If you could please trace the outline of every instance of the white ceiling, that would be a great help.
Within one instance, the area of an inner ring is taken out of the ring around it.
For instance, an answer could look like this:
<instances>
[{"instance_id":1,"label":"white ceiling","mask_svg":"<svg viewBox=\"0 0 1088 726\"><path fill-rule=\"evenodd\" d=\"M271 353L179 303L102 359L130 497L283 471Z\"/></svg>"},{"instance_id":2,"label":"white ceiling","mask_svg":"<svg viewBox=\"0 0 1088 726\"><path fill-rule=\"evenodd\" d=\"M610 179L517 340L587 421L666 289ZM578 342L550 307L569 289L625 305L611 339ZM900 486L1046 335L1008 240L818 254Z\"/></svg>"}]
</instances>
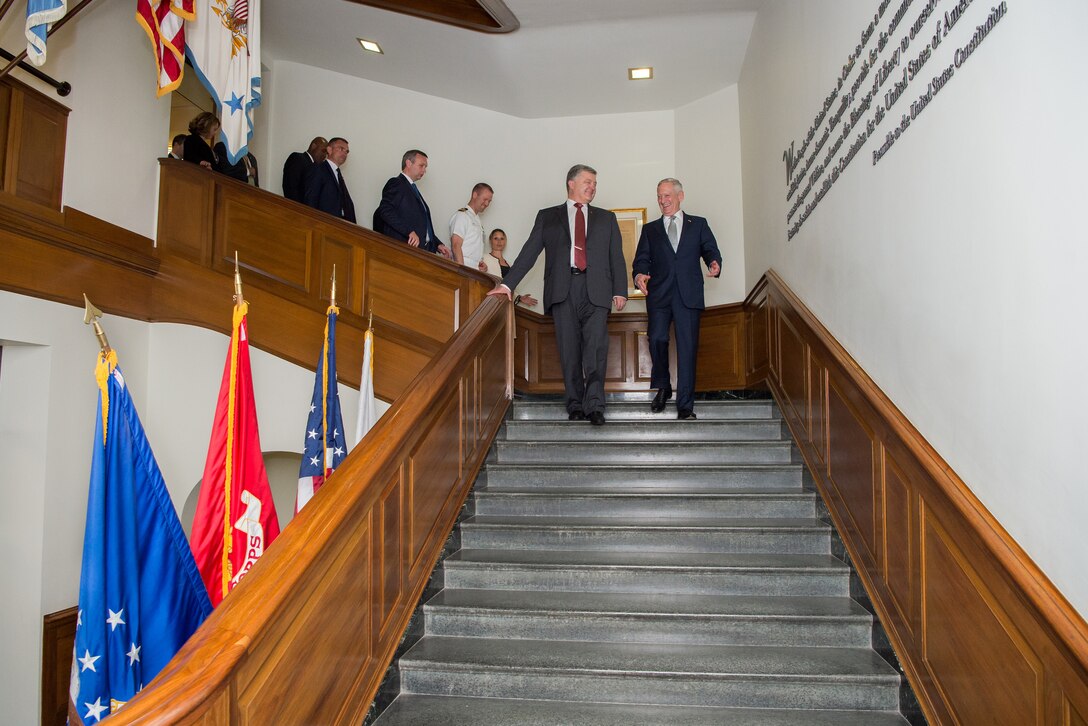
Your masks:
<instances>
[{"instance_id":1,"label":"white ceiling","mask_svg":"<svg viewBox=\"0 0 1088 726\"><path fill-rule=\"evenodd\" d=\"M262 7L262 60L266 66L277 60L293 61L525 118L548 117L674 109L737 82L757 10L767 0L504 0L522 26L510 34L481 33L340 0L264 0ZM653 81L628 82L627 67L653 65ZM363 53L356 37L378 41L386 54Z\"/></svg>"}]
</instances>

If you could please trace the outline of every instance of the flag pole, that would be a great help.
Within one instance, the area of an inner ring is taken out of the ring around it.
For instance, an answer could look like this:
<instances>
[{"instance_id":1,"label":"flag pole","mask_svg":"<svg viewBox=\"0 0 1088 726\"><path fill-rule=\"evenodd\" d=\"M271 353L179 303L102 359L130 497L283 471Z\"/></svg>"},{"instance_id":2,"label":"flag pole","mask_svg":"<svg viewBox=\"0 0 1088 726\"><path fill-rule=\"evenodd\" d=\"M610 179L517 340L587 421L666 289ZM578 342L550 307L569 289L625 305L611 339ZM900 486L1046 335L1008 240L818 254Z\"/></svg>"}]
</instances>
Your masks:
<instances>
[{"instance_id":1,"label":"flag pole","mask_svg":"<svg viewBox=\"0 0 1088 726\"><path fill-rule=\"evenodd\" d=\"M71 18L79 12L93 0L83 0L63 17L52 25L47 32L46 37L49 38L67 22ZM8 75L13 68L20 62L26 59L28 52L25 48L21 53L11 60L0 72L0 79ZM0 10L6 11L7 7L12 3L5 1L7 2Z\"/></svg>"},{"instance_id":2,"label":"flag pole","mask_svg":"<svg viewBox=\"0 0 1088 726\"><path fill-rule=\"evenodd\" d=\"M84 323L92 326L103 355L108 354L112 349L105 334L103 329L98 321L103 315L102 311L93 305L85 293L83 295L85 303Z\"/></svg>"},{"instance_id":3,"label":"flag pole","mask_svg":"<svg viewBox=\"0 0 1088 726\"><path fill-rule=\"evenodd\" d=\"M336 266L334 263L332 271L331 285L330 304L332 307L336 307Z\"/></svg>"},{"instance_id":4,"label":"flag pole","mask_svg":"<svg viewBox=\"0 0 1088 726\"><path fill-rule=\"evenodd\" d=\"M235 249L234 260L234 294L233 299L236 306L241 305L244 301L242 289L242 284L240 274L238 253Z\"/></svg>"}]
</instances>

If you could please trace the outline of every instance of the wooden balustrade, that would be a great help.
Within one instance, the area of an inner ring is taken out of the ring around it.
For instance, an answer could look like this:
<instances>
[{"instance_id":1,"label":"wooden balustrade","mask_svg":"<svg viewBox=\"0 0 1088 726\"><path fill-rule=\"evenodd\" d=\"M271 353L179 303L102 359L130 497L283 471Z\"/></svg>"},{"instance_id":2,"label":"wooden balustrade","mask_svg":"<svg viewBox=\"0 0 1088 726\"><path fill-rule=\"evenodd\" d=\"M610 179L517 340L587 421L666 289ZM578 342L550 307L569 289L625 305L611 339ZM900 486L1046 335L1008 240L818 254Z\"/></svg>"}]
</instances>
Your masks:
<instances>
[{"instance_id":1,"label":"wooden balustrade","mask_svg":"<svg viewBox=\"0 0 1088 726\"><path fill-rule=\"evenodd\" d=\"M771 388L930 723L1072 726L1088 724L1088 626L965 484L772 270L757 285L748 301L753 356L748 370L767 370Z\"/></svg>"},{"instance_id":2,"label":"wooden balustrade","mask_svg":"<svg viewBox=\"0 0 1088 726\"><path fill-rule=\"evenodd\" d=\"M508 304L491 297L427 366L300 514L287 527L242 582L215 611L154 682L110 720L116 724L358 724L370 704L464 500L507 409Z\"/></svg>"},{"instance_id":3,"label":"wooden balustrade","mask_svg":"<svg viewBox=\"0 0 1088 726\"><path fill-rule=\"evenodd\" d=\"M749 344L747 330L748 313L741 303L708 308L702 315L700 327L700 342L696 363L696 386L698 391L712 391L742 389L759 383L764 376L750 377L746 365ZM514 384L518 391L533 393L558 393L564 390L553 323L550 317L519 308L516 313L516 330L514 365ZM650 389L651 364L647 334L648 318L645 313L619 313L610 316L608 325L609 337L608 368L605 381L606 391L645 391ZM671 372L676 375L675 344L670 346Z\"/></svg>"},{"instance_id":4,"label":"wooden balustrade","mask_svg":"<svg viewBox=\"0 0 1088 726\"><path fill-rule=\"evenodd\" d=\"M68 108L30 87L14 79L10 75L0 79L0 192L59 211L61 205Z\"/></svg>"}]
</instances>

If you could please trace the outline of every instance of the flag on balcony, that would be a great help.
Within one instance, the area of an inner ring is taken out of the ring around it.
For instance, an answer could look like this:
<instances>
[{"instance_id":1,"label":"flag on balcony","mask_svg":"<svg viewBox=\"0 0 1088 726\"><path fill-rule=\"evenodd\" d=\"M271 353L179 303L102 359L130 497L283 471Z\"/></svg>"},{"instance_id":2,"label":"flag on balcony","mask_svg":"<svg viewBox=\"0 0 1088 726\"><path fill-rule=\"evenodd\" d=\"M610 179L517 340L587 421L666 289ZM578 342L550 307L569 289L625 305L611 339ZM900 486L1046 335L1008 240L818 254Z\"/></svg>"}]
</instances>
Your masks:
<instances>
[{"instance_id":1,"label":"flag on balcony","mask_svg":"<svg viewBox=\"0 0 1088 726\"><path fill-rule=\"evenodd\" d=\"M377 419L374 402L373 354L374 350L374 339L372 327L368 327L364 341L364 351L360 383L360 392L355 433L355 445L359 442L373 426Z\"/></svg>"},{"instance_id":2,"label":"flag on balcony","mask_svg":"<svg viewBox=\"0 0 1088 726\"><path fill-rule=\"evenodd\" d=\"M296 510L300 511L346 456L345 433L339 401L336 368L335 331L338 309L335 305L329 305L322 351L318 361L313 392L306 429L303 458L300 466Z\"/></svg>"},{"instance_id":3,"label":"flag on balcony","mask_svg":"<svg viewBox=\"0 0 1088 726\"><path fill-rule=\"evenodd\" d=\"M194 0L137 0L136 21L143 27L149 38L155 58L156 68L157 95L161 96L174 90L180 85L183 75L186 46L185 35L186 21L194 20Z\"/></svg>"},{"instance_id":4,"label":"flag on balcony","mask_svg":"<svg viewBox=\"0 0 1088 726\"><path fill-rule=\"evenodd\" d=\"M246 323L247 303L239 300L234 309L231 341L221 385L191 538L192 551L213 605L217 606L253 565L279 533L278 520L262 457L252 383Z\"/></svg>"},{"instance_id":5,"label":"flag on balcony","mask_svg":"<svg viewBox=\"0 0 1088 726\"><path fill-rule=\"evenodd\" d=\"M198 76L217 104L221 126L221 138L225 145L230 164L236 164L246 155L252 131L252 109L261 104L260 35L260 0L196 0L196 20L188 24L186 52Z\"/></svg>"},{"instance_id":6,"label":"flag on balcony","mask_svg":"<svg viewBox=\"0 0 1088 726\"><path fill-rule=\"evenodd\" d=\"M117 363L116 353L101 354L95 373L100 392L93 446L74 653L70 686L70 708L85 724L96 723L122 706L157 675L213 609L211 605L168 492Z\"/></svg>"},{"instance_id":7,"label":"flag on balcony","mask_svg":"<svg viewBox=\"0 0 1088 726\"><path fill-rule=\"evenodd\" d=\"M42 66L46 59L46 44L48 27L63 17L66 12L66 0L27 0L27 15L25 27L25 35L28 43L27 48L27 59L35 66Z\"/></svg>"}]
</instances>

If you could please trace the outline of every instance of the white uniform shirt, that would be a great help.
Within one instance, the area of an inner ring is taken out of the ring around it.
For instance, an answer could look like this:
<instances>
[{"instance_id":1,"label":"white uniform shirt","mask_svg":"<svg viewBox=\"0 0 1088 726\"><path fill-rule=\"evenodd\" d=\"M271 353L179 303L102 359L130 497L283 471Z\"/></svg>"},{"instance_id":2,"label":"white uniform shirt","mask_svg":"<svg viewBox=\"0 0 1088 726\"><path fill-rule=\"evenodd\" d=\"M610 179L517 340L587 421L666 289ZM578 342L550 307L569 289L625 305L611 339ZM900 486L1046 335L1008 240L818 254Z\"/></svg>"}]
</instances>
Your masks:
<instances>
[{"instance_id":1,"label":"white uniform shirt","mask_svg":"<svg viewBox=\"0 0 1088 726\"><path fill-rule=\"evenodd\" d=\"M454 213L449 222L449 229L452 249L452 237L455 235L463 239L461 248L463 260L463 264L473 269L477 269L478 265L484 254L484 230L481 220L471 207L464 207Z\"/></svg>"}]
</instances>

